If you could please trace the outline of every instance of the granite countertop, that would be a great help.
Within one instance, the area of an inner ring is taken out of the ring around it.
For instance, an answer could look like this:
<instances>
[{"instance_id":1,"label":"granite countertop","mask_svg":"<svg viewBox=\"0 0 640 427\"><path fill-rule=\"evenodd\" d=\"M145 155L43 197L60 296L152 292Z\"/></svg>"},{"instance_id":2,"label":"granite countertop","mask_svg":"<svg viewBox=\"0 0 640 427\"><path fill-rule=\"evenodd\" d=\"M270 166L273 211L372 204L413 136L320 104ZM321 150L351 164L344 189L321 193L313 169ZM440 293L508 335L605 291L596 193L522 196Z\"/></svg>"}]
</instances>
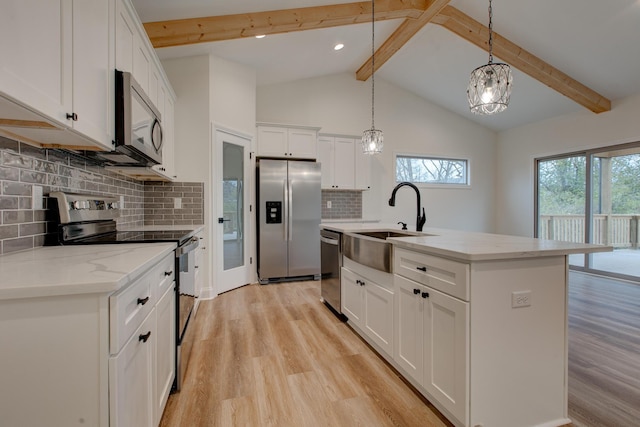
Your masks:
<instances>
[{"instance_id":1,"label":"granite countertop","mask_svg":"<svg viewBox=\"0 0 640 427\"><path fill-rule=\"evenodd\" d=\"M524 237L464 231L429 227L425 227L420 235L405 237L389 238L388 241L397 247L438 255L465 261L481 261L505 259L526 258L612 251L613 247L609 246L546 240ZM370 231L380 231L387 230L400 231L401 227L396 224L374 223L322 223L321 228L347 233ZM418 234L413 230L409 229L407 232Z\"/></svg>"},{"instance_id":2,"label":"granite countertop","mask_svg":"<svg viewBox=\"0 0 640 427\"><path fill-rule=\"evenodd\" d=\"M126 244L47 246L0 256L0 300L10 299L100 293L112 293L137 278L175 249L176 243L134 243Z\"/></svg>"}]
</instances>

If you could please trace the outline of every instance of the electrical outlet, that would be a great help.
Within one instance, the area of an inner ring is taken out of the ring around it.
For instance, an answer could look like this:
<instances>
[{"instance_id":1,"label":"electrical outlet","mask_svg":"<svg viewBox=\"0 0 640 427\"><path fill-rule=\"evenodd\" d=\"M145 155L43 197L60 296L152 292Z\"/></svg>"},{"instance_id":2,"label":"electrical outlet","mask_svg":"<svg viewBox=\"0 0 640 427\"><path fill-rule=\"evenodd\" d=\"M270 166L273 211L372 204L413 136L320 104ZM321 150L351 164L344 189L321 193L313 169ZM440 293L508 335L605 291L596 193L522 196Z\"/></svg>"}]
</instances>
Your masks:
<instances>
[{"instance_id":1,"label":"electrical outlet","mask_svg":"<svg viewBox=\"0 0 640 427\"><path fill-rule=\"evenodd\" d=\"M124 209L125 205L125 200L123 195L120 195L119 206L120 209Z\"/></svg>"},{"instance_id":2,"label":"electrical outlet","mask_svg":"<svg viewBox=\"0 0 640 427\"><path fill-rule=\"evenodd\" d=\"M32 209L35 210L42 210L43 208L43 188L42 186L34 185L32 188Z\"/></svg>"},{"instance_id":3,"label":"electrical outlet","mask_svg":"<svg viewBox=\"0 0 640 427\"><path fill-rule=\"evenodd\" d=\"M174 209L181 209L182 207L182 202L181 198L177 197L175 198L174 199Z\"/></svg>"},{"instance_id":4,"label":"electrical outlet","mask_svg":"<svg viewBox=\"0 0 640 427\"><path fill-rule=\"evenodd\" d=\"M332 201L328 200L330 201L327 201L327 208L330 209L332 208Z\"/></svg>"},{"instance_id":5,"label":"electrical outlet","mask_svg":"<svg viewBox=\"0 0 640 427\"><path fill-rule=\"evenodd\" d=\"M519 291L517 292L512 292L512 308L516 308L525 307L531 306L531 291Z\"/></svg>"}]
</instances>

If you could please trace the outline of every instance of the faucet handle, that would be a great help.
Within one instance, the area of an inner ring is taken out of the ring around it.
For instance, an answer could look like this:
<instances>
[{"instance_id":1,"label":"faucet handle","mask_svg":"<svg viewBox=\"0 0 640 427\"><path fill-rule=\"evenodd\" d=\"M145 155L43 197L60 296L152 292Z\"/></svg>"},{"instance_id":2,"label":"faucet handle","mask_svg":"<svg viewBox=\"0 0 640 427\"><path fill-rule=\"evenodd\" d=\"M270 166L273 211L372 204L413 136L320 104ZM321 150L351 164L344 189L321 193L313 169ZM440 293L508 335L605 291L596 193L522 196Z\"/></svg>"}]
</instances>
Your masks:
<instances>
[{"instance_id":1,"label":"faucet handle","mask_svg":"<svg viewBox=\"0 0 640 427\"><path fill-rule=\"evenodd\" d=\"M407 223L405 223L401 221L396 224L402 224L402 230L407 230Z\"/></svg>"}]
</instances>

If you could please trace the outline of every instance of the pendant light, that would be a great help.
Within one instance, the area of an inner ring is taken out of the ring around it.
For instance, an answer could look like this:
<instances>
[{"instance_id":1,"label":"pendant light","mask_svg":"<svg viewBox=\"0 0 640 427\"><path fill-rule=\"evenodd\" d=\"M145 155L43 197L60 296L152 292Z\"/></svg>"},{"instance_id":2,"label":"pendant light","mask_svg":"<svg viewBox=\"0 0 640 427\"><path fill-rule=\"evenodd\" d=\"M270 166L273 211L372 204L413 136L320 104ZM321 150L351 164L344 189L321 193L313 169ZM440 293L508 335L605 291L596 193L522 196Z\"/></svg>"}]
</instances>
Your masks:
<instances>
[{"instance_id":1,"label":"pendant light","mask_svg":"<svg viewBox=\"0 0 640 427\"><path fill-rule=\"evenodd\" d=\"M372 0L372 57L371 55L372 63L371 88L371 100L372 104L371 111L372 118L371 123L371 129L365 130L362 137L362 147L363 153L372 155L381 153L383 148L383 133L381 130L375 129L374 121L375 109L375 77L374 79L375 71L375 49L374 45L375 41L375 0Z\"/></svg>"},{"instance_id":2,"label":"pendant light","mask_svg":"<svg viewBox=\"0 0 640 427\"><path fill-rule=\"evenodd\" d=\"M504 63L493 63L493 56L492 52L493 44L492 17L492 0L489 0L489 63L477 68L472 71L467 91L469 106L472 113L484 115L491 115L504 111L508 106L510 99L513 79L510 66Z\"/></svg>"}]
</instances>

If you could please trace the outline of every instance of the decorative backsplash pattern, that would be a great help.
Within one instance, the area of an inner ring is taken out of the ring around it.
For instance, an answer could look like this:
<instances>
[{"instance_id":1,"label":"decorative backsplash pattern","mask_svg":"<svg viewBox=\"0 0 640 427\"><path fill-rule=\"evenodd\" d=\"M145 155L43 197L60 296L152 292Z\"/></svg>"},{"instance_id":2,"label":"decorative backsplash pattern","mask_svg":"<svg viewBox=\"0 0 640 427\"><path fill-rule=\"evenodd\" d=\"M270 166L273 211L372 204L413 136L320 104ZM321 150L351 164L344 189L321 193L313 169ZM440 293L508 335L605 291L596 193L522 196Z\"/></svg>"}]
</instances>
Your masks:
<instances>
[{"instance_id":1,"label":"decorative backsplash pattern","mask_svg":"<svg viewBox=\"0 0 640 427\"><path fill-rule=\"evenodd\" d=\"M322 219L351 219L362 218L362 191L336 190L322 190ZM328 202L331 202L331 208L328 208Z\"/></svg>"},{"instance_id":2,"label":"decorative backsplash pattern","mask_svg":"<svg viewBox=\"0 0 640 427\"><path fill-rule=\"evenodd\" d=\"M204 223L204 187L203 183L193 182L185 182L181 183L171 182L145 182L144 201L144 225L195 225ZM175 207L176 199L179 199L180 208Z\"/></svg>"},{"instance_id":3,"label":"decorative backsplash pattern","mask_svg":"<svg viewBox=\"0 0 640 427\"><path fill-rule=\"evenodd\" d=\"M0 254L43 246L46 236L56 232L51 222L47 221L48 194L53 191L99 194L124 198L124 206L117 221L119 226L139 226L147 224L160 224L154 221L169 221L161 224L203 224L203 189L201 183L143 183L113 172L73 153L60 150L40 149L0 136ZM164 193L169 198L182 197L182 212L169 213L169 207L162 211L163 219L145 218L145 192L155 193L156 188L173 189ZM33 209L32 198L35 187L41 187L43 195L43 209Z\"/></svg>"}]
</instances>

